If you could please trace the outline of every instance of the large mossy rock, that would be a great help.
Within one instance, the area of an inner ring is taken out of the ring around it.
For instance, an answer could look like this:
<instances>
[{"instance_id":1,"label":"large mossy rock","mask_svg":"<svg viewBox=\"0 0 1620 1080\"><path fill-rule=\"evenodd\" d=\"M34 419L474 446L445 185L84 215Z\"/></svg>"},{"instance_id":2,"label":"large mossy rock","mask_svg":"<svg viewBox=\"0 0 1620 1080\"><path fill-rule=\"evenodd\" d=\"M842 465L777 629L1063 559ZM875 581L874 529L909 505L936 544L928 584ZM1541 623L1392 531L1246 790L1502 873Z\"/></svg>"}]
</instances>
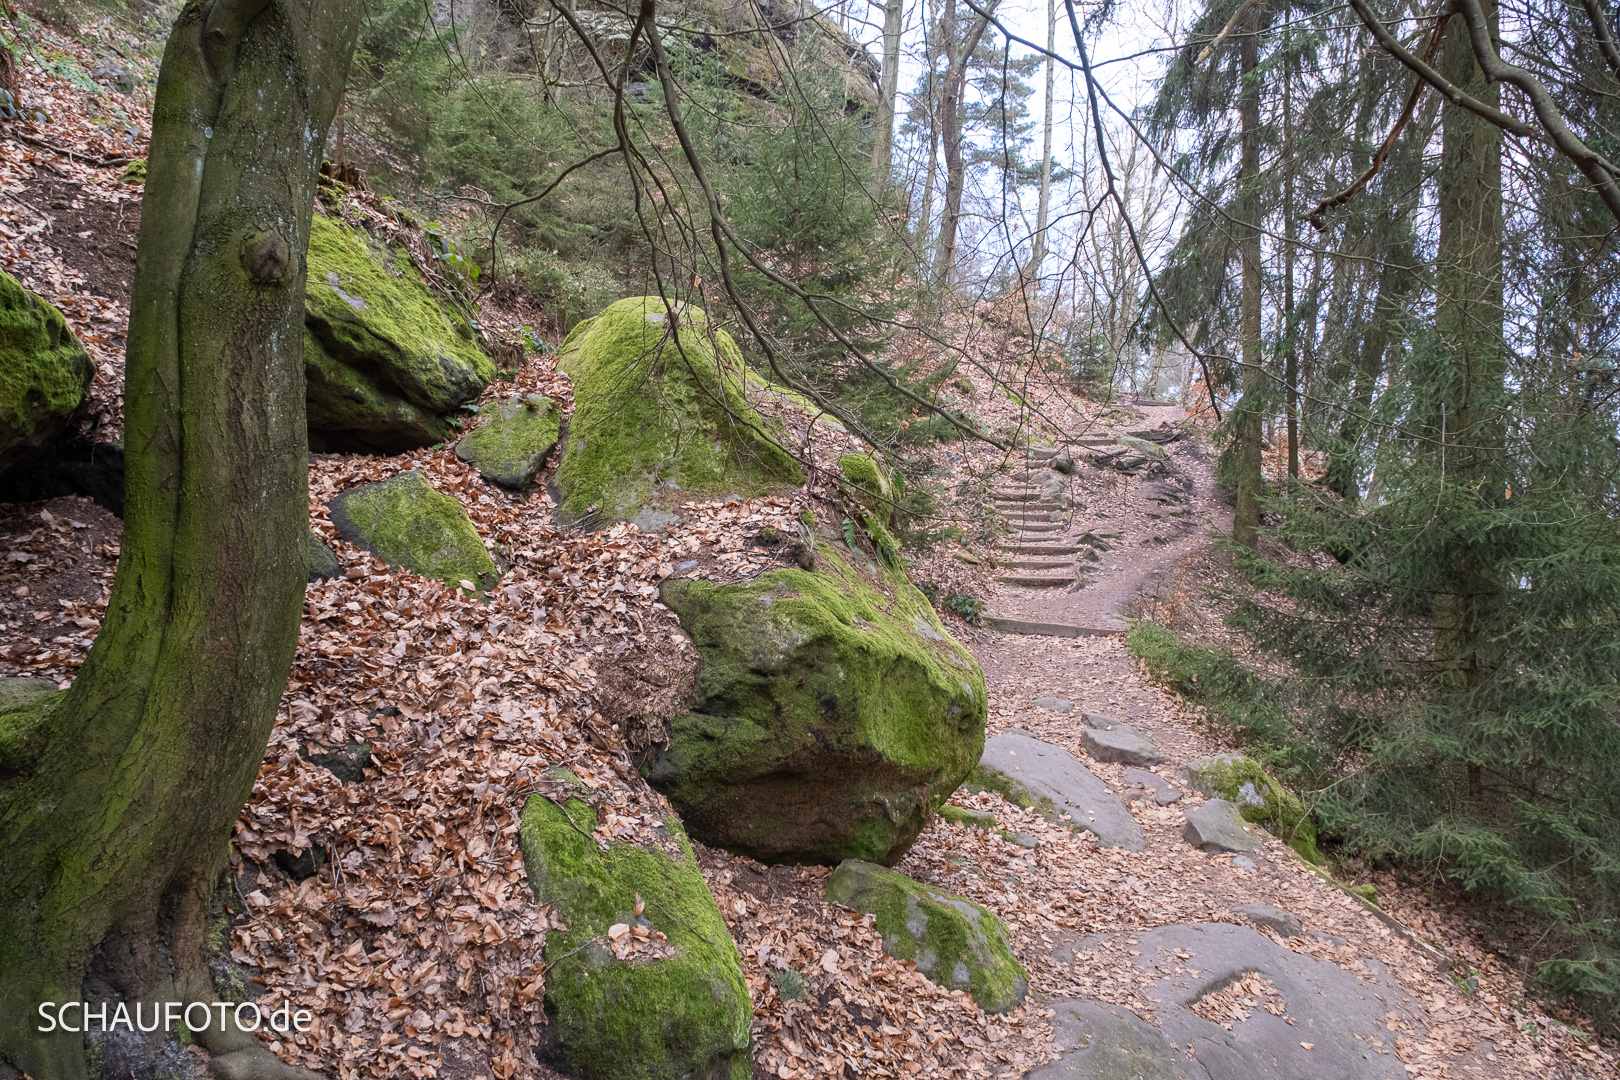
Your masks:
<instances>
[{"instance_id":1,"label":"large mossy rock","mask_svg":"<svg viewBox=\"0 0 1620 1080\"><path fill-rule=\"evenodd\" d=\"M672 311L660 297L639 297L619 301L572 329L562 348L557 366L573 378L575 404L556 476L560 519L571 522L633 520L649 531L676 520L660 503L676 506L695 495L764 494L803 484L803 472L782 446L787 438L748 404L744 391L747 376L741 354L728 333L711 327L702 309L680 304Z\"/></svg>"},{"instance_id":2,"label":"large mossy rock","mask_svg":"<svg viewBox=\"0 0 1620 1080\"><path fill-rule=\"evenodd\" d=\"M483 592L494 586L500 573L461 502L434 489L421 473L408 470L380 483L363 485L343 491L329 503L330 518L342 537L392 565L438 580L450 586Z\"/></svg>"},{"instance_id":3,"label":"large mossy rock","mask_svg":"<svg viewBox=\"0 0 1620 1080\"><path fill-rule=\"evenodd\" d=\"M456 448L457 458L473 465L485 479L508 488L521 489L531 484L546 458L558 443L560 419L556 402L537 393L523 398L512 397L492 402L479 411L484 423L461 439Z\"/></svg>"},{"instance_id":4,"label":"large mossy rock","mask_svg":"<svg viewBox=\"0 0 1620 1080\"><path fill-rule=\"evenodd\" d=\"M454 435L457 408L477 397L496 374L495 364L478 347L471 326L432 295L420 280L404 251L387 251L364 232L316 214L309 243L304 345L309 427L312 446L335 450L361 450L392 453L442 442Z\"/></svg>"},{"instance_id":5,"label":"large mossy rock","mask_svg":"<svg viewBox=\"0 0 1620 1080\"><path fill-rule=\"evenodd\" d=\"M1234 806L1245 821L1261 824L1289 843L1301 857L1312 863L1322 862L1317 850L1317 831L1309 812L1300 799L1267 773L1260 763L1241 754L1217 754L1182 766L1178 771L1183 781L1206 797L1222 799Z\"/></svg>"},{"instance_id":6,"label":"large mossy rock","mask_svg":"<svg viewBox=\"0 0 1620 1080\"><path fill-rule=\"evenodd\" d=\"M693 837L767 863L835 863L851 858L891 864L907 850L933 813L978 763L984 744L986 701L983 675L969 652L948 636L926 599L903 576L869 568L865 578L823 541L817 548L814 570L774 570L747 584L722 585L689 579L665 582L662 601L675 612L703 658L693 706L671 723L669 747L650 765L649 778L678 807Z\"/></svg>"},{"instance_id":7,"label":"large mossy rock","mask_svg":"<svg viewBox=\"0 0 1620 1080\"><path fill-rule=\"evenodd\" d=\"M827 881L826 898L858 911L873 914L887 954L916 963L918 971L941 986L965 991L987 1012L1004 1012L1022 1003L1028 993L1028 974L1011 951L1007 928L998 916L974 902L866 861L850 860L840 864Z\"/></svg>"},{"instance_id":8,"label":"large mossy rock","mask_svg":"<svg viewBox=\"0 0 1620 1080\"><path fill-rule=\"evenodd\" d=\"M522 810L520 844L536 902L549 906L567 928L546 933L545 1005L550 1042L546 1054L572 1076L585 1080L677 1080L683 1078L743 1080L753 1074L749 1043L753 1007L734 944L678 821L668 816L648 846L614 841L601 850L592 835L598 823L594 809L577 797L560 804L533 795ZM651 948L621 959L612 947L633 926L649 936ZM636 914L638 896L645 906Z\"/></svg>"},{"instance_id":9,"label":"large mossy rock","mask_svg":"<svg viewBox=\"0 0 1620 1080\"><path fill-rule=\"evenodd\" d=\"M95 371L90 357L69 328L60 310L25 288L14 278L0 269L0 472L11 466L22 452L38 449L63 431L83 404Z\"/></svg>"}]
</instances>

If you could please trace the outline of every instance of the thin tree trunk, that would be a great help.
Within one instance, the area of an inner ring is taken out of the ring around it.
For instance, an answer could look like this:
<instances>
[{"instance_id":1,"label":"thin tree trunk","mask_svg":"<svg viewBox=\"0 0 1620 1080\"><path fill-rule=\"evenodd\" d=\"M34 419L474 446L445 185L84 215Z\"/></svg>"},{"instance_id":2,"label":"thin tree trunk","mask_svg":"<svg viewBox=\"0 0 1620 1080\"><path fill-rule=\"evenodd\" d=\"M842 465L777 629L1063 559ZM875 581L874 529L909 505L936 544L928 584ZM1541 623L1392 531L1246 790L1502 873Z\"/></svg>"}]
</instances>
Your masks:
<instances>
[{"instance_id":1,"label":"thin tree trunk","mask_svg":"<svg viewBox=\"0 0 1620 1080\"><path fill-rule=\"evenodd\" d=\"M86 1073L82 1035L37 1033L37 1002L78 1000L93 951L98 976L133 1000L215 1000L203 953L209 898L227 860L229 831L256 778L296 645L306 570L307 449L302 362L304 261L321 147L343 89L362 9L356 0L191 0L173 25L159 76L129 333L126 390L127 497L121 559L101 631L70 689L0 719L11 733L32 722L29 754L0 780L0 1055L38 1080L76 1079ZM214 1052L241 1060L264 1054L250 1035L198 1032ZM294 1071L273 1062L256 1066L260 1076Z\"/></svg>"},{"instance_id":2,"label":"thin tree trunk","mask_svg":"<svg viewBox=\"0 0 1620 1080\"><path fill-rule=\"evenodd\" d=\"M1054 127L1055 53L1056 0L1048 0L1048 25L1045 68L1045 90L1041 179L1038 202L1036 229L1027 277L1038 281L1047 250L1047 231L1049 219Z\"/></svg>"},{"instance_id":3,"label":"thin tree trunk","mask_svg":"<svg viewBox=\"0 0 1620 1080\"><path fill-rule=\"evenodd\" d=\"M965 182L964 130L961 109L968 71L973 54L989 25L988 18L977 16L963 39L958 42L954 0L946 0L943 36L947 65L942 84L939 126L946 171L943 210L933 276L933 288L936 295L942 295L952 282L957 255L957 240ZM993 15L997 3L991 2L984 8Z\"/></svg>"},{"instance_id":4,"label":"thin tree trunk","mask_svg":"<svg viewBox=\"0 0 1620 1080\"><path fill-rule=\"evenodd\" d=\"M888 186L892 164L894 129L899 83L900 57L905 5L905 0L886 0L883 40L884 45L875 139L871 158L873 170L880 192Z\"/></svg>"},{"instance_id":5,"label":"thin tree trunk","mask_svg":"<svg viewBox=\"0 0 1620 1080\"><path fill-rule=\"evenodd\" d=\"M1298 362L1297 325L1295 315L1295 248L1297 241L1297 215L1295 209L1295 160L1292 119L1292 39L1290 22L1285 32L1283 115L1284 223L1284 285L1283 344L1285 351L1286 421L1289 477L1297 479L1300 475Z\"/></svg>"},{"instance_id":6,"label":"thin tree trunk","mask_svg":"<svg viewBox=\"0 0 1620 1080\"><path fill-rule=\"evenodd\" d=\"M1229 474L1237 491L1232 538L1250 548L1256 547L1261 485L1262 310L1261 243L1259 224L1259 161L1260 157L1259 12L1258 4L1244 17L1239 55L1241 152L1236 209L1239 221L1242 274L1240 329L1243 367L1241 379L1242 397L1234 410Z\"/></svg>"}]
</instances>

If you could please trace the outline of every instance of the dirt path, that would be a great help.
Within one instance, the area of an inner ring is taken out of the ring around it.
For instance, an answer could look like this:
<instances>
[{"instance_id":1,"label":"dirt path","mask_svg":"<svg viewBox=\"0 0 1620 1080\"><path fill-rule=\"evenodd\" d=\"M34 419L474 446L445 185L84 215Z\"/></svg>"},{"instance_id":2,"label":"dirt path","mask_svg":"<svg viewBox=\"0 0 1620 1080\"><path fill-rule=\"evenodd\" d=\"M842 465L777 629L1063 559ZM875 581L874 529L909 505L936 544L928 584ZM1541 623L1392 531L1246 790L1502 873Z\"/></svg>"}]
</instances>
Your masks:
<instances>
[{"instance_id":1,"label":"dirt path","mask_svg":"<svg viewBox=\"0 0 1620 1080\"><path fill-rule=\"evenodd\" d=\"M1231 749L1201 727L1197 710L1153 684L1117 635L1130 602L1230 525L1230 513L1215 498L1211 454L1189 437L1166 445L1167 461L1133 475L1085 465L1063 486L1062 529L1041 529L1040 514L1025 511L1005 547L1070 546L1089 533L1109 542L1093 561L1076 552L1076 586L1003 584L991 608L1003 620L1026 623L1022 633L975 632L970 643L985 670L990 694L990 736L1020 730L1073 755L1123 801L1143 833L1145 851L1106 848L987 792L953 800L995 813L1002 830L1024 830L1025 847L957 824L932 826L898 869L971 896L1006 918L1043 1004L1052 1010L1057 1060L1028 1074L1043 1080L1129 1074L1219 1080L1241 1076L1383 1078L1599 1077L1617 1075L1613 1050L1548 1019L1502 960L1470 945L1445 955L1394 919L1329 882L1275 837L1248 855L1198 850L1184 836L1188 816L1206 801L1177 777L1177 766ZM1131 725L1164 752L1165 760L1153 769L1172 801L1167 806L1129 779L1125 765L1095 760L1082 742L1088 710ZM1049 480L1032 469L1000 490L1047 492L1002 506L1056 503ZM1147 410L1141 429L1180 418L1177 409ZM1067 635L1031 634L1028 624L1053 624ZM1012 567L1012 571L1061 576L1062 569ZM1299 925L1271 926L1275 913Z\"/></svg>"}]
</instances>

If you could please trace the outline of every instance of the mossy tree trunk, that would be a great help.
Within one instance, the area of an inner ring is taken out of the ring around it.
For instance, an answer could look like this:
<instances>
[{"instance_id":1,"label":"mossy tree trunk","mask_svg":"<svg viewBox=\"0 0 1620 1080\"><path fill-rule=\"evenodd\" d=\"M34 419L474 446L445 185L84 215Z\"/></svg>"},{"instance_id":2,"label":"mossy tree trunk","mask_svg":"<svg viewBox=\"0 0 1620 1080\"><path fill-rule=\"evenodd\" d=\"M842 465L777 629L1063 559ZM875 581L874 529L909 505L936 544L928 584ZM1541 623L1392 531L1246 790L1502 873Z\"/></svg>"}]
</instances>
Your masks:
<instances>
[{"instance_id":1,"label":"mossy tree trunk","mask_svg":"<svg viewBox=\"0 0 1620 1080\"><path fill-rule=\"evenodd\" d=\"M79 999L93 956L95 981L130 1000L214 1000L203 951L210 895L226 862L231 825L251 791L295 649L306 570L307 480L302 341L305 254L320 153L344 84L362 9L357 0L190 0L173 26L159 77L130 325L126 388L127 499L121 559L101 632L72 686L45 715L21 765L0 777L0 1056L40 1080L84 1075L82 1036L36 1033L38 1003Z\"/></svg>"}]
</instances>

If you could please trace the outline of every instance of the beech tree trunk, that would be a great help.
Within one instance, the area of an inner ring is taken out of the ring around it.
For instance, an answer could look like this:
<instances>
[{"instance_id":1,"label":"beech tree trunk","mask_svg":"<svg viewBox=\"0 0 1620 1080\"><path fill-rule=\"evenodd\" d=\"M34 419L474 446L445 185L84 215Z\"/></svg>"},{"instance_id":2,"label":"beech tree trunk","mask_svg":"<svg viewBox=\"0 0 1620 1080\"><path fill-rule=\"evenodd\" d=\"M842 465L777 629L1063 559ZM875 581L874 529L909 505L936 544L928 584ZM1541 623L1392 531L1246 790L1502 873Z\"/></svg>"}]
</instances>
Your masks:
<instances>
[{"instance_id":1,"label":"beech tree trunk","mask_svg":"<svg viewBox=\"0 0 1620 1080\"><path fill-rule=\"evenodd\" d=\"M39 1002L80 1000L93 952L95 984L110 986L124 1000L215 1000L203 953L210 897L225 867L232 824L252 789L296 647L307 564L307 446L302 359L305 256L322 147L344 85L362 11L359 0L191 0L179 15L165 49L157 90L126 362L126 509L121 558L101 631L70 690L0 718L0 732L25 748L0 775L0 1057L38 1080L83 1077L86 1069L83 1035L37 1032ZM243 1032L198 1035L242 1075L292 1074Z\"/></svg>"}]
</instances>

